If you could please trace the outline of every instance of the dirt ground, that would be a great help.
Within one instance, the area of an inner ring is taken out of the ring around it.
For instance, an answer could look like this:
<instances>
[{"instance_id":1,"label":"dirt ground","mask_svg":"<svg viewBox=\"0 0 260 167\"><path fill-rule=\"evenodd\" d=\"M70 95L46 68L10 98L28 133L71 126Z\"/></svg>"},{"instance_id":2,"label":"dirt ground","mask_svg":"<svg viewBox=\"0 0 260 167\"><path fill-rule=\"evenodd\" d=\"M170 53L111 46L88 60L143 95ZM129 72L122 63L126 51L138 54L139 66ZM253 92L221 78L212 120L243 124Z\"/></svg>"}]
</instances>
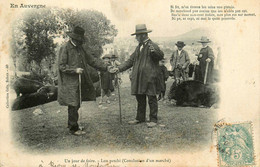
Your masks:
<instances>
[{"instance_id":1,"label":"dirt ground","mask_svg":"<svg viewBox=\"0 0 260 167\"><path fill-rule=\"evenodd\" d=\"M67 125L67 107L60 106L57 101L27 109L15 111L11 111L11 118L13 133L13 138L17 146L27 152L34 153L52 153L57 152L68 153L106 151L113 152L132 152L132 151L141 153L158 151L177 152L181 151L183 152L192 150L196 151L210 146L211 142L211 134L213 126L216 121L217 110L206 108L182 107L178 107L172 104L168 103L159 102L158 125L153 128L148 128L145 123L134 125L128 125L127 122L134 119L136 114L136 102L135 97L130 95L130 82L126 73L123 77L123 83L120 88L121 92L122 110L122 126L119 122L119 108L117 94L112 97L111 104L106 104L102 105L108 109L102 109L98 104L99 98L94 102L83 102L82 106L79 112L81 115L80 119L81 125L85 126L86 135L82 136L75 136L70 134ZM41 109L44 113L40 115L33 115L34 109ZM168 90L173 80L169 79L167 85ZM149 118L149 108L147 108L147 118Z\"/></svg>"}]
</instances>

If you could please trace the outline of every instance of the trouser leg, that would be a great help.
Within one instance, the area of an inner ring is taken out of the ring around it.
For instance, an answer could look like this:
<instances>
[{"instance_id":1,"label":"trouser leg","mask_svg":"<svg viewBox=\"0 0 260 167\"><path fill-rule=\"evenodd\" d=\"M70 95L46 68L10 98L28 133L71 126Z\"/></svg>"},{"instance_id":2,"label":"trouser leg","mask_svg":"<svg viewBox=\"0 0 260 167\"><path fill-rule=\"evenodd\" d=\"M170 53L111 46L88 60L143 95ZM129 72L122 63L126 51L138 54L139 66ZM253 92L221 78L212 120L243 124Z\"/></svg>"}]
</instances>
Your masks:
<instances>
[{"instance_id":1,"label":"trouser leg","mask_svg":"<svg viewBox=\"0 0 260 167\"><path fill-rule=\"evenodd\" d=\"M161 91L163 92L160 94L162 94L162 98L166 97L165 96L165 91Z\"/></svg>"},{"instance_id":2,"label":"trouser leg","mask_svg":"<svg viewBox=\"0 0 260 167\"><path fill-rule=\"evenodd\" d=\"M78 113L79 105L77 106L68 106L68 126L70 130L71 131L75 131L79 130L78 121L79 115Z\"/></svg>"},{"instance_id":3,"label":"trouser leg","mask_svg":"<svg viewBox=\"0 0 260 167\"><path fill-rule=\"evenodd\" d=\"M187 72L183 71L182 75L183 81L187 81L188 80L188 76Z\"/></svg>"},{"instance_id":4,"label":"trouser leg","mask_svg":"<svg viewBox=\"0 0 260 167\"><path fill-rule=\"evenodd\" d=\"M176 85L180 84L180 79L182 75L181 76L181 72L180 69L176 69L174 70L175 74L174 72L174 77L176 84Z\"/></svg>"},{"instance_id":5,"label":"trouser leg","mask_svg":"<svg viewBox=\"0 0 260 167\"><path fill-rule=\"evenodd\" d=\"M166 90L166 83L164 83L164 90L160 93L162 94L162 98L164 98Z\"/></svg>"},{"instance_id":6,"label":"trouser leg","mask_svg":"<svg viewBox=\"0 0 260 167\"><path fill-rule=\"evenodd\" d=\"M149 96L148 94L148 100L150 111L150 122L154 122L157 123L157 118L158 108L158 104L156 96Z\"/></svg>"},{"instance_id":7,"label":"trouser leg","mask_svg":"<svg viewBox=\"0 0 260 167\"><path fill-rule=\"evenodd\" d=\"M159 101L161 99L162 93L160 93L157 100Z\"/></svg>"},{"instance_id":8,"label":"trouser leg","mask_svg":"<svg viewBox=\"0 0 260 167\"><path fill-rule=\"evenodd\" d=\"M145 122L146 118L145 119L146 115L146 95L136 95L136 99L138 104L137 107L137 113L136 120L140 121L141 122ZM157 102L157 99L156 100Z\"/></svg>"}]
</instances>

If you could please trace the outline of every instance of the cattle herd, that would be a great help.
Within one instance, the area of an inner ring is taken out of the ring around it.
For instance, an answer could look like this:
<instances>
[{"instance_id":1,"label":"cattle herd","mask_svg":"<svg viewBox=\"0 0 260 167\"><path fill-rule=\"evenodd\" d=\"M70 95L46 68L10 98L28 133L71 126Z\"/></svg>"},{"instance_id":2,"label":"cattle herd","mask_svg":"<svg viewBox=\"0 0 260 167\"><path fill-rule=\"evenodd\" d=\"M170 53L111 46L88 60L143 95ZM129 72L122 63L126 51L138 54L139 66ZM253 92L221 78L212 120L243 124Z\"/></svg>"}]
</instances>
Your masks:
<instances>
[{"instance_id":1,"label":"cattle herd","mask_svg":"<svg viewBox=\"0 0 260 167\"><path fill-rule=\"evenodd\" d=\"M217 104L219 101L219 88L216 84L219 80L218 70L214 70L214 82L211 84L204 84L199 81L193 80L184 81L180 84L176 84L173 82L168 94L168 98L176 100L176 106L192 106L196 107L201 106L210 107L214 104ZM15 91L17 96L12 105L12 110L19 110L51 102L57 100L57 95L58 89L57 85L53 86L47 86L40 82L33 80L21 77L15 79L15 81L12 85L12 87ZM93 68L89 67L90 75L91 78L94 83L95 88L97 97L101 95L101 91L99 77L98 73ZM189 77L192 78L193 72L197 68L193 66L195 65L190 64ZM172 72L169 71L170 77Z\"/></svg>"}]
</instances>

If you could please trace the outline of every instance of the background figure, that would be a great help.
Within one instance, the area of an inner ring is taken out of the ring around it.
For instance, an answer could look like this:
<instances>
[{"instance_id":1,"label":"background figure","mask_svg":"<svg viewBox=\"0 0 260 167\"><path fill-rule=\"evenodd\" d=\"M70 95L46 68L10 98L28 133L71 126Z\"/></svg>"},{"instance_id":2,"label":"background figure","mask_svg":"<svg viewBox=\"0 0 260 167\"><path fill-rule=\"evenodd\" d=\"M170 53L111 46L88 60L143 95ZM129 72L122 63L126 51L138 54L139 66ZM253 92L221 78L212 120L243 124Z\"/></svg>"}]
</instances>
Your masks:
<instances>
[{"instance_id":1,"label":"background figure","mask_svg":"<svg viewBox=\"0 0 260 167\"><path fill-rule=\"evenodd\" d=\"M101 86L102 96L101 100L99 104L102 104L104 101L104 96L105 98L105 102L109 104L110 104L110 102L109 98L111 94L111 92L115 91L114 90L114 87L112 83L113 78L114 74L112 74L108 71L104 71L106 72L100 72L101 82ZM111 66L110 57L109 55L106 55L102 57L104 64L109 65L107 66Z\"/></svg>"},{"instance_id":2,"label":"background figure","mask_svg":"<svg viewBox=\"0 0 260 167\"><path fill-rule=\"evenodd\" d=\"M208 68L207 79L206 83L212 83L212 77L213 79L212 73L214 65L214 54L212 48L209 47L208 44L210 42L208 38L203 36L202 35L201 40L197 41L202 44L202 47L198 55L197 53L196 55L199 62L198 79L199 81L204 82L204 80L206 68L207 63L209 63Z\"/></svg>"},{"instance_id":3,"label":"background figure","mask_svg":"<svg viewBox=\"0 0 260 167\"><path fill-rule=\"evenodd\" d=\"M121 84L122 82L120 73L116 74L112 74L113 76L113 84L115 88L119 85L117 84ZM112 66L116 68L120 65L122 64L117 60L118 57L117 56L113 54L111 57L110 61ZM114 76L117 75L117 77Z\"/></svg>"},{"instance_id":4,"label":"background figure","mask_svg":"<svg viewBox=\"0 0 260 167\"><path fill-rule=\"evenodd\" d=\"M159 94L158 101L160 100L164 101L165 99L164 95L165 97L166 87L166 82L169 76L168 70L167 69L165 65L165 59L161 59L163 60L159 61L160 71L159 75L161 84L161 93Z\"/></svg>"},{"instance_id":5,"label":"background figure","mask_svg":"<svg viewBox=\"0 0 260 167\"><path fill-rule=\"evenodd\" d=\"M174 51L170 60L171 65L174 72L174 77L176 84L179 84L181 79L182 78L185 82L188 78L188 72L189 68L188 68L190 61L190 59L187 51L183 50L184 45L185 46L184 42L180 41L179 40L176 44L176 46L179 48L175 51Z\"/></svg>"}]
</instances>

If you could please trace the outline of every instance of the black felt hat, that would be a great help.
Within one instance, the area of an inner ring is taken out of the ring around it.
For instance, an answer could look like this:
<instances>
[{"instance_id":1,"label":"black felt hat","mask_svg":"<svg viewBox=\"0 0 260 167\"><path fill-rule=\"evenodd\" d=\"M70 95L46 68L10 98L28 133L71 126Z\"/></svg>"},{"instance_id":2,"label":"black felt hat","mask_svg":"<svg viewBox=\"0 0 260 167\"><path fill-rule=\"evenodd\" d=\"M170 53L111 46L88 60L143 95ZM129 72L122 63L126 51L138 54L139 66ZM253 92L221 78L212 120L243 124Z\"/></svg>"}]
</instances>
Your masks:
<instances>
[{"instance_id":1,"label":"black felt hat","mask_svg":"<svg viewBox=\"0 0 260 167\"><path fill-rule=\"evenodd\" d=\"M82 28L78 26L74 27L74 28L72 32L67 32L67 35L73 39L81 41L85 41L85 37L84 36L85 30Z\"/></svg>"}]
</instances>

